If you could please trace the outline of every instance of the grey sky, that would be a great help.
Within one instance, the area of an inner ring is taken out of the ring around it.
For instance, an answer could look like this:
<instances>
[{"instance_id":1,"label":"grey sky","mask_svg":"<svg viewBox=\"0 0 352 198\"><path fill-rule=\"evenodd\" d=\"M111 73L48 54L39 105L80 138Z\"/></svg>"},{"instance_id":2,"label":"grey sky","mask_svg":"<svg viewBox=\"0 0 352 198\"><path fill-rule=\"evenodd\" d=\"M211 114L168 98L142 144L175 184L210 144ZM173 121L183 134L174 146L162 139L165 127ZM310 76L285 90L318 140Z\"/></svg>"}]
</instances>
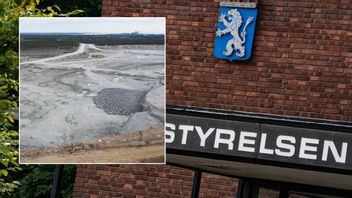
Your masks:
<instances>
[{"instance_id":1,"label":"grey sky","mask_svg":"<svg viewBox=\"0 0 352 198\"><path fill-rule=\"evenodd\" d=\"M136 31L146 34L164 34L165 30L165 18L161 17L76 17L72 18L56 17L20 17L20 33L38 32L42 33L49 32L78 32L101 33L128 33Z\"/></svg>"}]
</instances>

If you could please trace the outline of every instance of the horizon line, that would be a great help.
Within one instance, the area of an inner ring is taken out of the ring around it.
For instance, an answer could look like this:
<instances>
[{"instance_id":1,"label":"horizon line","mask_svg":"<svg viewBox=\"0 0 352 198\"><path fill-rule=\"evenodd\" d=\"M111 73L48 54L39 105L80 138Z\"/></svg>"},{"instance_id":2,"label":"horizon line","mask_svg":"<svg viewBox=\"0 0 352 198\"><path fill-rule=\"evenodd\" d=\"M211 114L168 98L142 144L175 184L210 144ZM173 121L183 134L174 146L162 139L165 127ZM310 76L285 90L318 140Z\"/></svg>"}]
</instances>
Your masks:
<instances>
[{"instance_id":1,"label":"horizon line","mask_svg":"<svg viewBox=\"0 0 352 198\"><path fill-rule=\"evenodd\" d=\"M136 31L132 32L119 32L121 33L115 32L117 33L111 32L106 32L108 33L102 32L20 32L20 34L23 33L39 33L43 34L48 33L81 33L96 34L134 34L132 33L139 34L165 34L163 33L143 33Z\"/></svg>"}]
</instances>

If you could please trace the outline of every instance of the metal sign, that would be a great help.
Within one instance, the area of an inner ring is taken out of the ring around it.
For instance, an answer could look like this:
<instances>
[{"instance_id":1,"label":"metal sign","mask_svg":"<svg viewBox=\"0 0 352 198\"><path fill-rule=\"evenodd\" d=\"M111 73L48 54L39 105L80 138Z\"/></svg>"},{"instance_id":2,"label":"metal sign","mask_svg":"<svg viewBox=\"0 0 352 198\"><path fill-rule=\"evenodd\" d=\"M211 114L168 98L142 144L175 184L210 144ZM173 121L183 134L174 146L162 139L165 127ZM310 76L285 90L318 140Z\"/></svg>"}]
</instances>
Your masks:
<instances>
[{"instance_id":1,"label":"metal sign","mask_svg":"<svg viewBox=\"0 0 352 198\"><path fill-rule=\"evenodd\" d=\"M322 130L275 125L234 121L224 120L209 118L180 115L167 114L166 119L166 138L167 148L185 151L190 151L227 156L231 156L236 162L236 157L270 161L300 165L305 165L352 171L352 134L348 134Z\"/></svg>"},{"instance_id":2,"label":"metal sign","mask_svg":"<svg viewBox=\"0 0 352 198\"><path fill-rule=\"evenodd\" d=\"M230 61L237 60L248 60L251 56L252 47L253 43L257 13L256 3L246 2L237 2L221 1L220 6L218 26L217 30L215 34L215 39L214 56L218 58L225 59Z\"/></svg>"}]
</instances>

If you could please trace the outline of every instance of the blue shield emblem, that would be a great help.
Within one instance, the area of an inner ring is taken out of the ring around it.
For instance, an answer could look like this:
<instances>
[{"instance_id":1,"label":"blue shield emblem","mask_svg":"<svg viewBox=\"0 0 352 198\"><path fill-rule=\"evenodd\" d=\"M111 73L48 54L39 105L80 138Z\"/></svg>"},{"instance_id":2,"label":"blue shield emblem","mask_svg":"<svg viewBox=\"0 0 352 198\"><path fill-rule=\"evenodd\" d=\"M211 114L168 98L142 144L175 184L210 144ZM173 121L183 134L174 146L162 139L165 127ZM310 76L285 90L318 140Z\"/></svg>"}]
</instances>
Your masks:
<instances>
[{"instance_id":1,"label":"blue shield emblem","mask_svg":"<svg viewBox=\"0 0 352 198\"><path fill-rule=\"evenodd\" d=\"M220 6L219 18L218 27L216 32L215 39L214 56L218 58L224 59L228 59L229 61L238 60L248 60L251 56L252 46L254 37L256 21L257 13L257 8L248 8L238 7Z\"/></svg>"}]
</instances>

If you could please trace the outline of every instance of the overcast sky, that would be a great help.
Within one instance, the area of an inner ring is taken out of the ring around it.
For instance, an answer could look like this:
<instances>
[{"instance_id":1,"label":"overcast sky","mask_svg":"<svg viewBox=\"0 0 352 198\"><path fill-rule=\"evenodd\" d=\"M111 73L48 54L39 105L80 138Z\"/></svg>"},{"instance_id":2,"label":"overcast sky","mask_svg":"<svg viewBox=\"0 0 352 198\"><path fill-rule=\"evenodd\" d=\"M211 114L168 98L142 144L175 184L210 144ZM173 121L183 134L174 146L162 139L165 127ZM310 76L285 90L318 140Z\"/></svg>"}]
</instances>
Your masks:
<instances>
[{"instance_id":1,"label":"overcast sky","mask_svg":"<svg viewBox=\"0 0 352 198\"><path fill-rule=\"evenodd\" d=\"M25 33L36 32L40 33L55 32L65 32L98 33L130 33L136 31L145 34L164 34L165 30L165 19L162 17L100 17L93 18L85 17L74 17L70 18L60 17L20 17L20 33Z\"/></svg>"}]
</instances>

